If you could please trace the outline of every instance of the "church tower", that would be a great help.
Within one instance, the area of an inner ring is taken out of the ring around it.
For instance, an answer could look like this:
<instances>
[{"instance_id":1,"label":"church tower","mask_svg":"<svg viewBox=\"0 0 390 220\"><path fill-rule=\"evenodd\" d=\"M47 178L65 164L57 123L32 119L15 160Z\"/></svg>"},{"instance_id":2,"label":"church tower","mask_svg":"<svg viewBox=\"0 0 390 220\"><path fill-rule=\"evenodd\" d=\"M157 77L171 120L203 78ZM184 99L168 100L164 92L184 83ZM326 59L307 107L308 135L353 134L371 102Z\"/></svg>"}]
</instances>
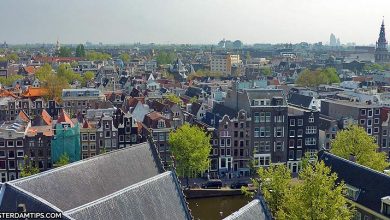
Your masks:
<instances>
[{"instance_id":1,"label":"church tower","mask_svg":"<svg viewBox=\"0 0 390 220\"><path fill-rule=\"evenodd\" d=\"M389 61L389 55L387 47L387 43L385 35L385 31L384 20L382 20L382 24L380 30L378 41L376 43L375 58L375 62L380 63L384 63Z\"/></svg>"}]
</instances>

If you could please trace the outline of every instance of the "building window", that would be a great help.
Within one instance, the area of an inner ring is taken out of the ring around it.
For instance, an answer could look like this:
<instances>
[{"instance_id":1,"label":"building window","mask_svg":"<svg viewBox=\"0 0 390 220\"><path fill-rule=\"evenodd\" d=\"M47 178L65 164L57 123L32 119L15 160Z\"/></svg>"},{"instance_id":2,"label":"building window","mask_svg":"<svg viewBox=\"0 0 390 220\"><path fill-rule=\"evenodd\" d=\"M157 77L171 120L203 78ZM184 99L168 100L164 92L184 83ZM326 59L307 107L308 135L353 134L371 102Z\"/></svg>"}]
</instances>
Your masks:
<instances>
[{"instance_id":1,"label":"building window","mask_svg":"<svg viewBox=\"0 0 390 220\"><path fill-rule=\"evenodd\" d=\"M231 156L231 149L227 148L229 149L226 149L226 156Z\"/></svg>"},{"instance_id":2,"label":"building window","mask_svg":"<svg viewBox=\"0 0 390 220\"><path fill-rule=\"evenodd\" d=\"M366 115L366 109L361 109L361 115L364 116Z\"/></svg>"},{"instance_id":3,"label":"building window","mask_svg":"<svg viewBox=\"0 0 390 220\"><path fill-rule=\"evenodd\" d=\"M274 133L275 137L283 137L284 136L283 133L283 129L284 131L283 127L276 127L275 130L275 135Z\"/></svg>"},{"instance_id":4,"label":"building window","mask_svg":"<svg viewBox=\"0 0 390 220\"><path fill-rule=\"evenodd\" d=\"M255 127L254 130L254 137L259 137L260 135L260 129L257 127Z\"/></svg>"},{"instance_id":5,"label":"building window","mask_svg":"<svg viewBox=\"0 0 390 220\"><path fill-rule=\"evenodd\" d=\"M222 138L220 140L220 146L224 147L225 145L225 140L226 139Z\"/></svg>"},{"instance_id":6,"label":"building window","mask_svg":"<svg viewBox=\"0 0 390 220\"><path fill-rule=\"evenodd\" d=\"M290 150L289 153L289 158L287 159L291 160L294 160L294 150Z\"/></svg>"},{"instance_id":7,"label":"building window","mask_svg":"<svg viewBox=\"0 0 390 220\"><path fill-rule=\"evenodd\" d=\"M290 119L290 126L295 126L295 119Z\"/></svg>"},{"instance_id":8,"label":"building window","mask_svg":"<svg viewBox=\"0 0 390 220\"><path fill-rule=\"evenodd\" d=\"M289 148L294 148L294 145L295 143L293 139L290 139L289 142Z\"/></svg>"},{"instance_id":9,"label":"building window","mask_svg":"<svg viewBox=\"0 0 390 220\"><path fill-rule=\"evenodd\" d=\"M91 141L95 141L96 139L96 135L94 134L90 134L90 139Z\"/></svg>"},{"instance_id":10,"label":"building window","mask_svg":"<svg viewBox=\"0 0 390 220\"><path fill-rule=\"evenodd\" d=\"M105 129L109 129L110 127L108 122L106 122L105 125Z\"/></svg>"},{"instance_id":11,"label":"building window","mask_svg":"<svg viewBox=\"0 0 390 220\"><path fill-rule=\"evenodd\" d=\"M260 121L259 114L260 113L256 112L254 114L254 121L255 123L259 123Z\"/></svg>"},{"instance_id":12,"label":"building window","mask_svg":"<svg viewBox=\"0 0 390 220\"><path fill-rule=\"evenodd\" d=\"M368 126L372 126L372 119L367 119L367 124Z\"/></svg>"},{"instance_id":13,"label":"building window","mask_svg":"<svg viewBox=\"0 0 390 220\"><path fill-rule=\"evenodd\" d=\"M382 135L385 136L387 136L387 129L383 129L382 131Z\"/></svg>"},{"instance_id":14,"label":"building window","mask_svg":"<svg viewBox=\"0 0 390 220\"><path fill-rule=\"evenodd\" d=\"M160 120L158 123L158 128L165 128L165 121L164 120Z\"/></svg>"},{"instance_id":15,"label":"building window","mask_svg":"<svg viewBox=\"0 0 390 220\"><path fill-rule=\"evenodd\" d=\"M372 128L367 128L367 133L370 135L372 135Z\"/></svg>"},{"instance_id":16,"label":"building window","mask_svg":"<svg viewBox=\"0 0 390 220\"><path fill-rule=\"evenodd\" d=\"M365 119L360 119L360 125L365 125Z\"/></svg>"},{"instance_id":17,"label":"building window","mask_svg":"<svg viewBox=\"0 0 390 220\"><path fill-rule=\"evenodd\" d=\"M314 123L314 117L312 116L310 116L308 121L310 122L308 123Z\"/></svg>"},{"instance_id":18,"label":"building window","mask_svg":"<svg viewBox=\"0 0 390 220\"><path fill-rule=\"evenodd\" d=\"M307 126L306 129L306 134L316 134L317 132L317 127L315 126Z\"/></svg>"},{"instance_id":19,"label":"building window","mask_svg":"<svg viewBox=\"0 0 390 220\"><path fill-rule=\"evenodd\" d=\"M275 143L275 147L274 151L283 151L283 142L280 141L276 141Z\"/></svg>"},{"instance_id":20,"label":"building window","mask_svg":"<svg viewBox=\"0 0 390 220\"><path fill-rule=\"evenodd\" d=\"M258 165L261 166L269 166L270 164L270 157L271 159L270 155L266 154L267 155L258 155L257 157L258 161Z\"/></svg>"},{"instance_id":21,"label":"building window","mask_svg":"<svg viewBox=\"0 0 390 220\"><path fill-rule=\"evenodd\" d=\"M82 141L88 141L88 134L82 134Z\"/></svg>"},{"instance_id":22,"label":"building window","mask_svg":"<svg viewBox=\"0 0 390 220\"><path fill-rule=\"evenodd\" d=\"M302 137L303 133L303 129L298 129L297 132L297 137Z\"/></svg>"},{"instance_id":23,"label":"building window","mask_svg":"<svg viewBox=\"0 0 390 220\"><path fill-rule=\"evenodd\" d=\"M5 147L5 142L4 141L0 141L0 147Z\"/></svg>"},{"instance_id":24,"label":"building window","mask_svg":"<svg viewBox=\"0 0 390 220\"><path fill-rule=\"evenodd\" d=\"M301 160L302 156L302 150L297 150L296 157L297 160Z\"/></svg>"},{"instance_id":25,"label":"building window","mask_svg":"<svg viewBox=\"0 0 390 220\"><path fill-rule=\"evenodd\" d=\"M10 147L14 147L14 141L7 141L7 146Z\"/></svg>"},{"instance_id":26,"label":"building window","mask_svg":"<svg viewBox=\"0 0 390 220\"><path fill-rule=\"evenodd\" d=\"M305 141L305 145L316 145L316 138L310 137L311 138L306 138Z\"/></svg>"},{"instance_id":27,"label":"building window","mask_svg":"<svg viewBox=\"0 0 390 220\"><path fill-rule=\"evenodd\" d=\"M16 146L19 147L23 147L23 141L19 140L16 141Z\"/></svg>"},{"instance_id":28,"label":"building window","mask_svg":"<svg viewBox=\"0 0 390 220\"><path fill-rule=\"evenodd\" d=\"M17 150L17 157L19 158L23 158L24 156L24 151L22 150Z\"/></svg>"},{"instance_id":29,"label":"building window","mask_svg":"<svg viewBox=\"0 0 390 220\"><path fill-rule=\"evenodd\" d=\"M297 142L297 147L300 148L302 147L302 139L298 139Z\"/></svg>"},{"instance_id":30,"label":"building window","mask_svg":"<svg viewBox=\"0 0 390 220\"><path fill-rule=\"evenodd\" d=\"M110 138L111 136L111 132L110 131L106 131L105 134L105 138Z\"/></svg>"},{"instance_id":31,"label":"building window","mask_svg":"<svg viewBox=\"0 0 390 220\"><path fill-rule=\"evenodd\" d=\"M11 158L15 158L15 152L13 150L9 150L8 153L8 158L10 159Z\"/></svg>"},{"instance_id":32,"label":"building window","mask_svg":"<svg viewBox=\"0 0 390 220\"><path fill-rule=\"evenodd\" d=\"M122 142L124 141L124 135L119 135L119 141Z\"/></svg>"},{"instance_id":33,"label":"building window","mask_svg":"<svg viewBox=\"0 0 390 220\"><path fill-rule=\"evenodd\" d=\"M257 142L254 142L254 151L255 153L259 153L259 142L255 141ZM236 155L235 154L235 156L236 156Z\"/></svg>"},{"instance_id":34,"label":"building window","mask_svg":"<svg viewBox=\"0 0 390 220\"><path fill-rule=\"evenodd\" d=\"M370 109L366 112L368 113L368 117L372 117L373 115L373 111L374 110Z\"/></svg>"},{"instance_id":35,"label":"building window","mask_svg":"<svg viewBox=\"0 0 390 220\"><path fill-rule=\"evenodd\" d=\"M91 143L90 146L91 151L92 150L96 150L96 144L95 143Z\"/></svg>"},{"instance_id":36,"label":"building window","mask_svg":"<svg viewBox=\"0 0 390 220\"><path fill-rule=\"evenodd\" d=\"M379 133L379 127L374 127L374 133Z\"/></svg>"},{"instance_id":37,"label":"building window","mask_svg":"<svg viewBox=\"0 0 390 220\"><path fill-rule=\"evenodd\" d=\"M298 126L303 126L303 119L298 119Z\"/></svg>"},{"instance_id":38,"label":"building window","mask_svg":"<svg viewBox=\"0 0 390 220\"><path fill-rule=\"evenodd\" d=\"M271 122L271 113L270 112L266 112L265 115L266 119L265 117L265 122Z\"/></svg>"},{"instance_id":39,"label":"building window","mask_svg":"<svg viewBox=\"0 0 390 220\"><path fill-rule=\"evenodd\" d=\"M282 115L277 115L279 116L275 116L275 122L281 123L279 122L284 122L284 116Z\"/></svg>"},{"instance_id":40,"label":"building window","mask_svg":"<svg viewBox=\"0 0 390 220\"><path fill-rule=\"evenodd\" d=\"M375 115L380 115L380 109L375 109Z\"/></svg>"},{"instance_id":41,"label":"building window","mask_svg":"<svg viewBox=\"0 0 390 220\"><path fill-rule=\"evenodd\" d=\"M290 130L289 133L289 137L295 137L295 130Z\"/></svg>"},{"instance_id":42,"label":"building window","mask_svg":"<svg viewBox=\"0 0 390 220\"><path fill-rule=\"evenodd\" d=\"M5 156L5 151L4 150L0 150L0 158L4 158L6 155Z\"/></svg>"},{"instance_id":43,"label":"building window","mask_svg":"<svg viewBox=\"0 0 390 220\"><path fill-rule=\"evenodd\" d=\"M357 188L347 184L345 184L345 193L346 197L347 197L352 200L355 201L357 200L360 190Z\"/></svg>"},{"instance_id":44,"label":"building window","mask_svg":"<svg viewBox=\"0 0 390 220\"><path fill-rule=\"evenodd\" d=\"M387 140L388 139L384 138L382 140L382 148L386 148L387 146Z\"/></svg>"},{"instance_id":45,"label":"building window","mask_svg":"<svg viewBox=\"0 0 390 220\"><path fill-rule=\"evenodd\" d=\"M379 124L379 118L375 118L374 120L374 124Z\"/></svg>"}]
</instances>

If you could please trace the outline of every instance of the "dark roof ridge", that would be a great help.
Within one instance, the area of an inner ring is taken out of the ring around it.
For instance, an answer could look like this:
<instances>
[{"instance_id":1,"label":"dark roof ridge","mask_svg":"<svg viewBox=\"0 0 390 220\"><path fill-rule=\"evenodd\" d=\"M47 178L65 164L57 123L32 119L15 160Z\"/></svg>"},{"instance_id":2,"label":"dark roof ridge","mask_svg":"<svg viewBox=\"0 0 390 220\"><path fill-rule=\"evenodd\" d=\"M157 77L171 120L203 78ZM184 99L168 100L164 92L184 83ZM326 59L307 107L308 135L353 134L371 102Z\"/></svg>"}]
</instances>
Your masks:
<instances>
[{"instance_id":1,"label":"dark roof ridge","mask_svg":"<svg viewBox=\"0 0 390 220\"><path fill-rule=\"evenodd\" d=\"M319 158L322 158L322 155L325 154L342 160L351 164L355 165L368 171L369 171L382 175L382 176L390 179L390 176L382 172L375 170L371 168L357 163L341 157L331 153L329 151L325 150L321 150L319 153Z\"/></svg>"}]
</instances>

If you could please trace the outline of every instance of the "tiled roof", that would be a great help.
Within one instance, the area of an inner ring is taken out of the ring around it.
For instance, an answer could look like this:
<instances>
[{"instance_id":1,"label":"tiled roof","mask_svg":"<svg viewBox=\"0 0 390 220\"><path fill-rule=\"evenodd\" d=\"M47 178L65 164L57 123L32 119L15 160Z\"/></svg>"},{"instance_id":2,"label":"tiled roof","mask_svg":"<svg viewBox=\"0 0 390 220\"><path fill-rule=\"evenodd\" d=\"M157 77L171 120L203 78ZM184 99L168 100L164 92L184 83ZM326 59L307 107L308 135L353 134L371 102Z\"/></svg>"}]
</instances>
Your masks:
<instances>
[{"instance_id":1,"label":"tiled roof","mask_svg":"<svg viewBox=\"0 0 390 220\"><path fill-rule=\"evenodd\" d=\"M58 117L57 122L58 123L67 123L71 125L73 128L74 124L73 121L72 121L67 113L62 109L61 110Z\"/></svg>"},{"instance_id":2,"label":"tiled roof","mask_svg":"<svg viewBox=\"0 0 390 220\"><path fill-rule=\"evenodd\" d=\"M35 74L35 73L37 70L38 69L33 66L27 66L23 68L25 69L24 70L29 74Z\"/></svg>"},{"instance_id":3,"label":"tiled roof","mask_svg":"<svg viewBox=\"0 0 390 220\"><path fill-rule=\"evenodd\" d=\"M161 165L151 145L147 143L140 144L114 151L81 161L77 162L39 174L9 182L8 184L29 192L34 197L38 197L42 199L64 211L76 208L106 196L163 172ZM4 195L0 206L14 202L15 197L4 197Z\"/></svg>"},{"instance_id":4,"label":"tiled roof","mask_svg":"<svg viewBox=\"0 0 390 220\"><path fill-rule=\"evenodd\" d=\"M72 210L69 210L66 214L75 219L103 219L101 220L110 219L120 220L135 219L143 219L176 220L191 219L191 217L185 206L185 204L180 187L177 183L174 175L171 171L167 171L126 188L101 199Z\"/></svg>"},{"instance_id":5,"label":"tiled roof","mask_svg":"<svg viewBox=\"0 0 390 220\"><path fill-rule=\"evenodd\" d=\"M288 103L291 104L298 106L304 107L305 108L309 108L311 103L313 99L313 97L299 94L297 93L290 93L288 99Z\"/></svg>"},{"instance_id":6,"label":"tiled roof","mask_svg":"<svg viewBox=\"0 0 390 220\"><path fill-rule=\"evenodd\" d=\"M48 90L44 88L37 88L29 86L22 94L22 96L27 97L42 97L48 94Z\"/></svg>"},{"instance_id":7,"label":"tiled roof","mask_svg":"<svg viewBox=\"0 0 390 220\"><path fill-rule=\"evenodd\" d=\"M18 119L23 121L24 122L28 123L30 120L29 116L22 110L21 110L18 115Z\"/></svg>"}]
</instances>

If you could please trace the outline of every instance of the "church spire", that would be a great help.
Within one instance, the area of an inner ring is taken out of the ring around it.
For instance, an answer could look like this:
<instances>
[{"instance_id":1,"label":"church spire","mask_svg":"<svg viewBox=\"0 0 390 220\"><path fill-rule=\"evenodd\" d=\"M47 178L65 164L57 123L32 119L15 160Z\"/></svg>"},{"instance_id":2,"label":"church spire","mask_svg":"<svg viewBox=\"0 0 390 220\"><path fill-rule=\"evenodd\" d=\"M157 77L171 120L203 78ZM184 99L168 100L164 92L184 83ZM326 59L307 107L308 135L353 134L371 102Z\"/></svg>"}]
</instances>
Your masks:
<instances>
[{"instance_id":1,"label":"church spire","mask_svg":"<svg viewBox=\"0 0 390 220\"><path fill-rule=\"evenodd\" d=\"M376 42L375 61L378 62L382 63L384 62L388 62L390 57L387 48L387 42L385 34L385 30L384 19L383 17L382 23L380 29L379 37L377 42Z\"/></svg>"}]
</instances>

